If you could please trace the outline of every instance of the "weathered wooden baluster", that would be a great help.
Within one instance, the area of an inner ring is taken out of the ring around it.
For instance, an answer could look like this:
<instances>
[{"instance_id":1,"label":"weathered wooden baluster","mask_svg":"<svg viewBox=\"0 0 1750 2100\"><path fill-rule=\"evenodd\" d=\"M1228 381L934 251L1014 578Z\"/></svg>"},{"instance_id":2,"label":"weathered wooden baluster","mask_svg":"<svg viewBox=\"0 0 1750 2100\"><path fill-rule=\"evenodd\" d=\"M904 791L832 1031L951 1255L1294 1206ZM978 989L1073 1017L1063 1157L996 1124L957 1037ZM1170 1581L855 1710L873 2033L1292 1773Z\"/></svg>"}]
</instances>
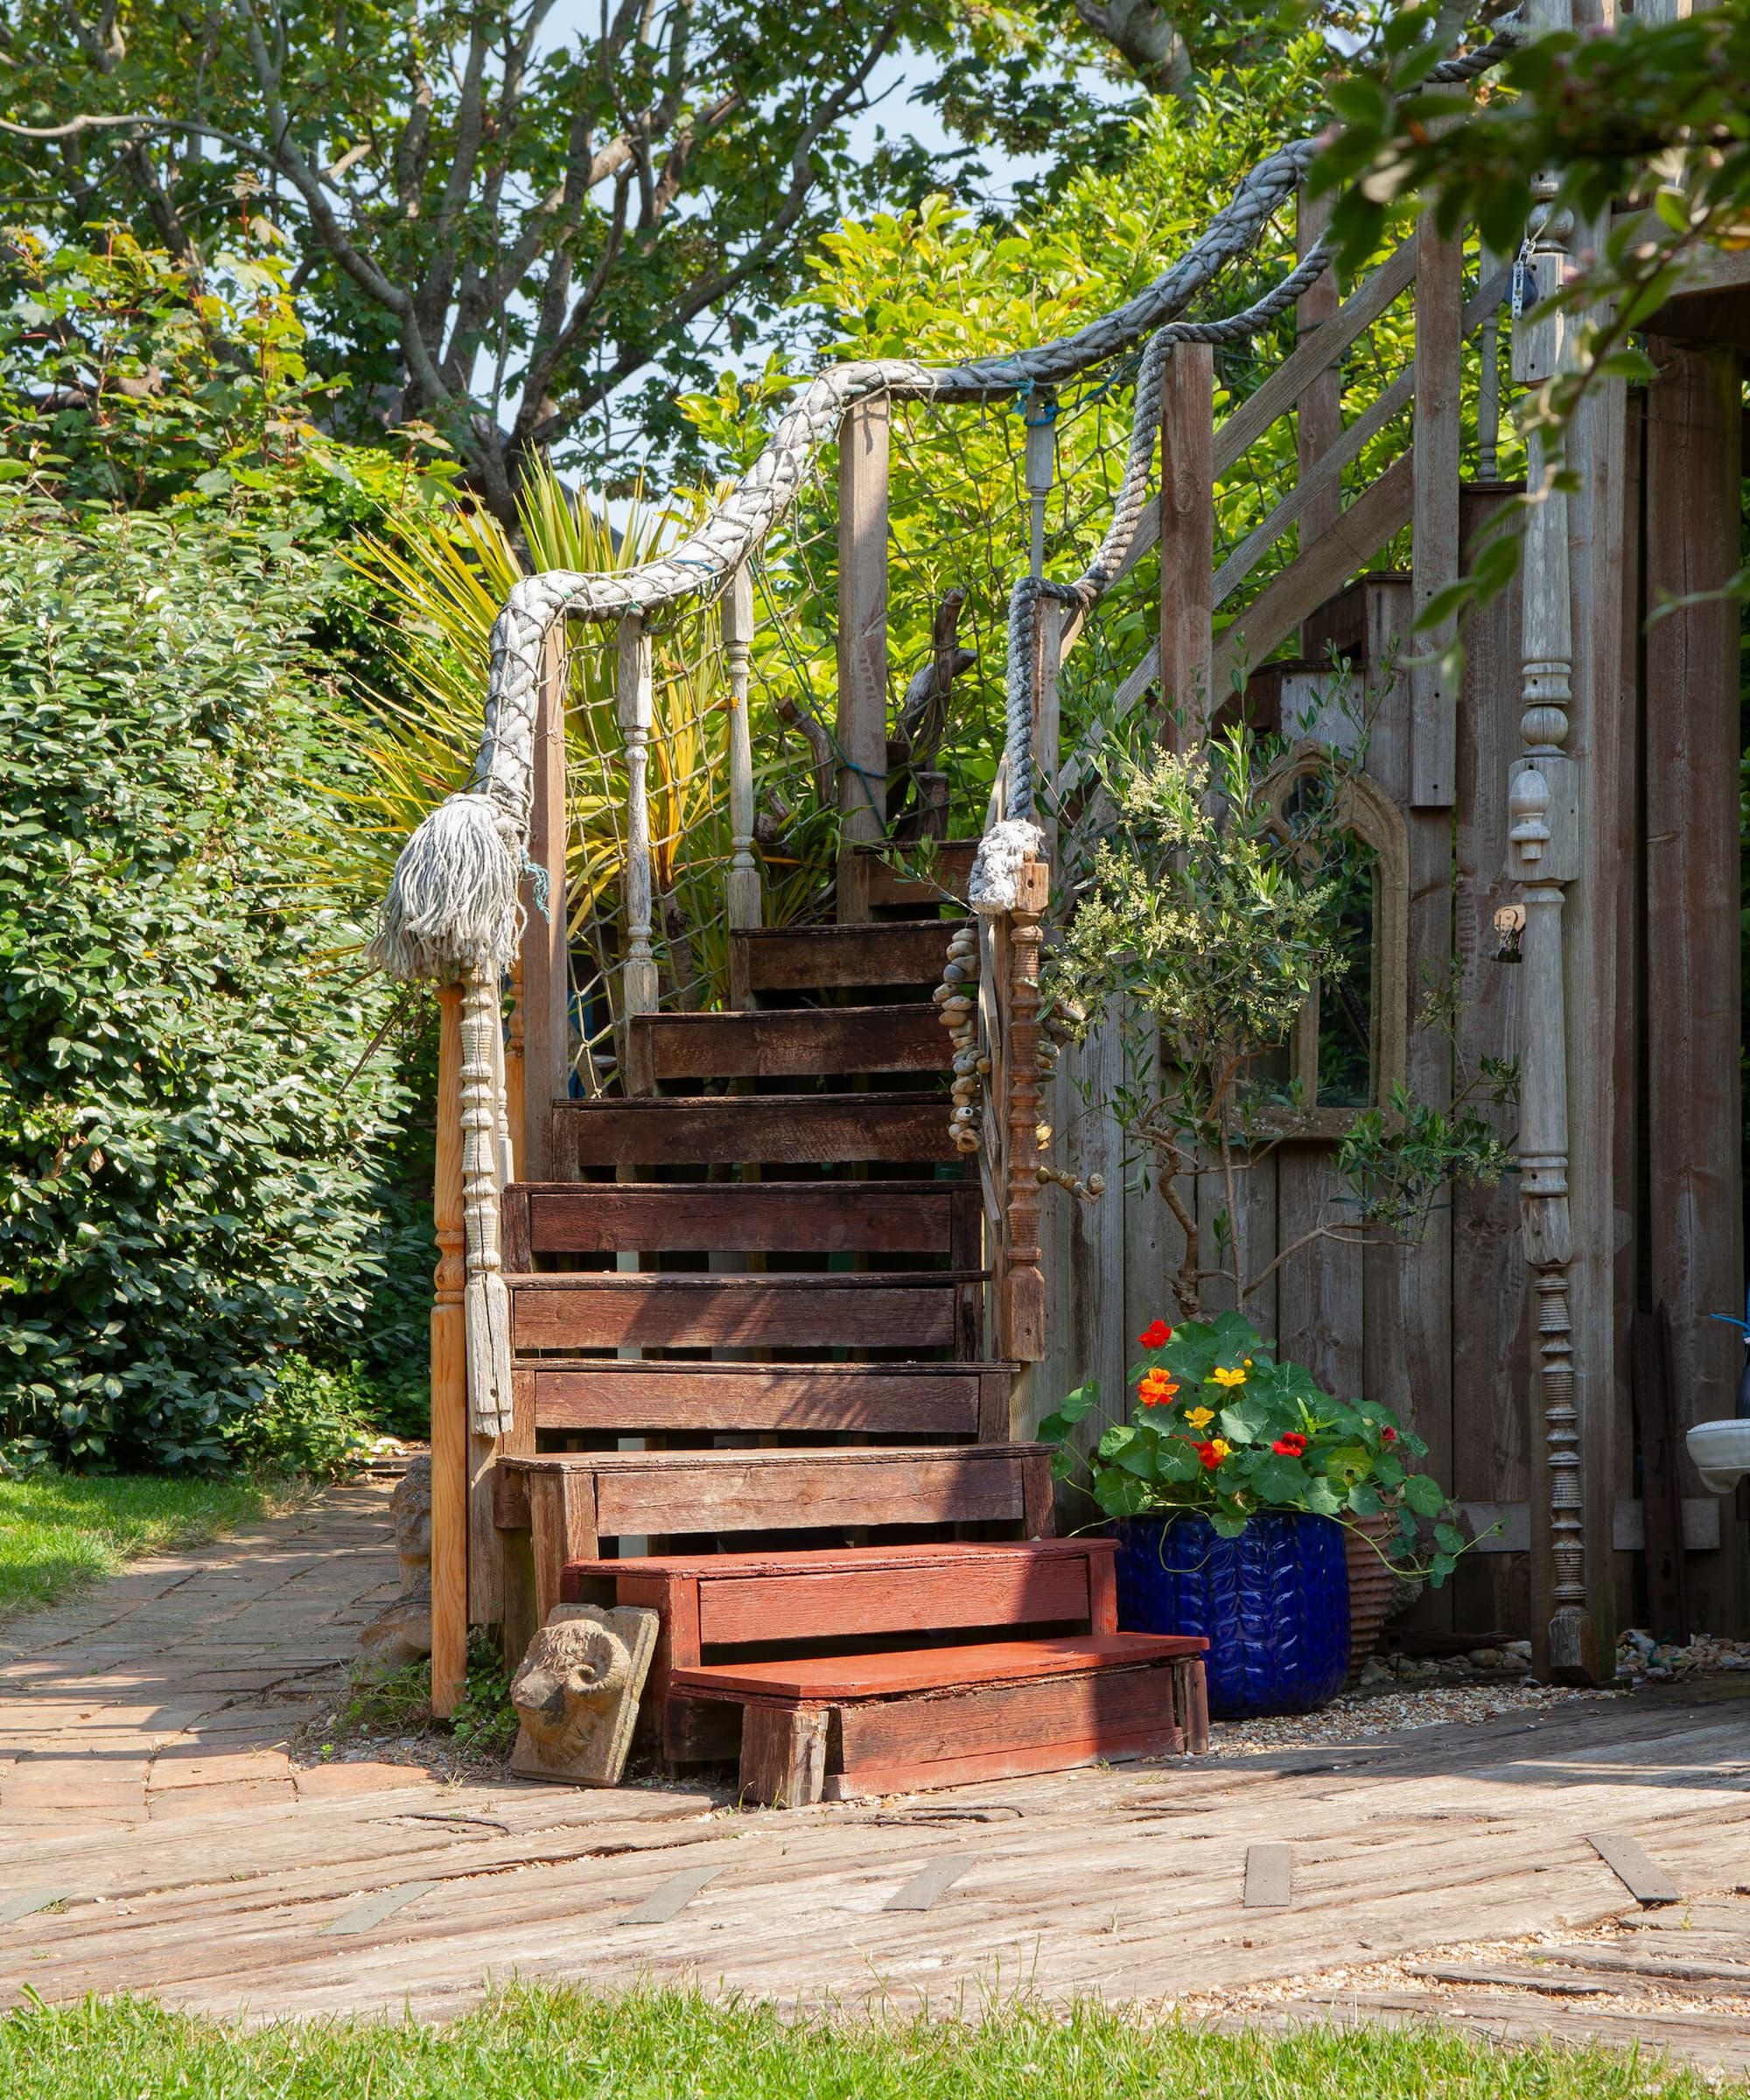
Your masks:
<instances>
[{"instance_id":1,"label":"weathered wooden baluster","mask_svg":"<svg viewBox=\"0 0 1750 2100\"><path fill-rule=\"evenodd\" d=\"M431 1564L432 1626L431 1706L436 1716L454 1712L466 1685L468 1620L467 1572L469 1527L467 1352L463 1295L466 1280L461 1116L461 987L452 984L438 988L439 1046L433 1194L434 1230L438 1250L430 1323Z\"/></svg>"},{"instance_id":2,"label":"weathered wooden baluster","mask_svg":"<svg viewBox=\"0 0 1750 2100\"><path fill-rule=\"evenodd\" d=\"M652 942L652 877L648 770L654 713L651 644L641 612L623 613L619 622L616 697L618 721L625 743L627 788L626 863L624 892L625 950L621 974L623 1017L654 1012L659 1004L657 974Z\"/></svg>"},{"instance_id":3,"label":"weathered wooden baluster","mask_svg":"<svg viewBox=\"0 0 1750 2100\"><path fill-rule=\"evenodd\" d=\"M752 578L746 564L735 570L721 601L724 641L730 691L729 789L732 858L727 881L727 921L732 929L758 928L762 921L762 907L760 873L753 855L754 798L748 703L753 612Z\"/></svg>"},{"instance_id":4,"label":"weathered wooden baluster","mask_svg":"<svg viewBox=\"0 0 1750 2100\"><path fill-rule=\"evenodd\" d=\"M1509 769L1508 872L1522 885L1523 1028L1520 1063L1520 1186L1523 1246L1535 1276L1538 1310L1535 1368L1544 1414L1550 1526L1548 1669L1558 1682L1593 1682L1615 1659L1599 1656L1587 1601L1583 1480L1570 1297L1572 1251L1568 1182L1567 1053L1563 921L1565 889L1579 874L1578 766L1562 749L1568 738L1573 655L1567 495L1544 483L1550 463L1543 437L1534 432L1528 446L1528 488L1540 496L1529 514L1523 554L1522 757ZM1567 353L1562 316L1518 321L1514 339L1514 377L1523 383L1539 384L1558 368ZM1566 224L1546 218L1533 250L1534 276L1545 290L1560 282Z\"/></svg>"}]
</instances>

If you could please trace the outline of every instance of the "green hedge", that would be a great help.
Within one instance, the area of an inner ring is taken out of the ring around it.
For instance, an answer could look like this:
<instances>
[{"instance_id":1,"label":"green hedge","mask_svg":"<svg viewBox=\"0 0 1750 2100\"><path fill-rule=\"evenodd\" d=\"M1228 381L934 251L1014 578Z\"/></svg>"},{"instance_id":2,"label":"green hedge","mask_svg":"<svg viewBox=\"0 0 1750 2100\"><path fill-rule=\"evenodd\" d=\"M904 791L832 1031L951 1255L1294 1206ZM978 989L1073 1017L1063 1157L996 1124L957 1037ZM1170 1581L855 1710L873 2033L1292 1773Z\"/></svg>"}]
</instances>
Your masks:
<instances>
[{"instance_id":1,"label":"green hedge","mask_svg":"<svg viewBox=\"0 0 1750 2100\"><path fill-rule=\"evenodd\" d=\"M227 1463L248 1412L266 1402L289 1351L331 1363L383 1354L418 1375L417 1305L430 1255L419 1220L387 1188L383 1164L409 1106L392 1054L368 1052L387 1010L384 987L360 976L356 928L312 879L347 761L305 638L326 584L322 564L220 508L73 517L52 505L15 495L0 506L8 558L0 573L0 1462L207 1470Z\"/></svg>"}]
</instances>

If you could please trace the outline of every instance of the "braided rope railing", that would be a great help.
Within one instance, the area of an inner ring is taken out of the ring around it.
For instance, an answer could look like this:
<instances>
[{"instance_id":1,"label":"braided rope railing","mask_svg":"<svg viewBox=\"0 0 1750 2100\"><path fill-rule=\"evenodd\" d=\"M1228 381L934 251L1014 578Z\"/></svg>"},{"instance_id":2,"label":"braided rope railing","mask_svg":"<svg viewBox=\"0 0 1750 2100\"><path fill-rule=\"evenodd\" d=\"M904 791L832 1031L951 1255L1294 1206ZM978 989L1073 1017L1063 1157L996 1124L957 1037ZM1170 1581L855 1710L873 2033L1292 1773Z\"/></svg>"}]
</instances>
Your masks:
<instances>
[{"instance_id":1,"label":"braided rope railing","mask_svg":"<svg viewBox=\"0 0 1750 2100\"><path fill-rule=\"evenodd\" d=\"M510 592L492 631L484 731L468 783L424 819L400 855L368 955L394 978L462 983L471 1011L483 1012L517 953L533 783L535 724L544 641L556 620L580 619L603 622L720 593L794 503L819 452L835 438L848 408L876 396L942 403L993 402L1049 389L1149 339L1138 376L1130 442L1111 521L1096 558L1073 584L1024 577L1011 593L1005 685L1007 803L1004 819L984 835L970 890L973 908L987 914L1008 908L1020 863L1038 849L1032 745L1032 639L1040 596L1091 608L1110 584L1135 536L1144 498L1166 360L1175 341L1238 342L1268 326L1329 267L1329 251L1322 242L1264 296L1238 315L1194 324L1175 318L1222 269L1248 252L1320 150L1324 135L1284 144L1253 168L1195 244L1133 299L1066 339L1002 356L934 368L908 359L847 362L816 374L733 491L674 549L633 570L596 573L548 571L522 578ZM508 1303L494 1229L500 1164L491 1116L465 1117L463 1160L472 1424L478 1434L502 1434L511 1424ZM1511 20L1484 46L1432 68L1430 80L1466 81L1499 62L1524 34Z\"/></svg>"}]
</instances>

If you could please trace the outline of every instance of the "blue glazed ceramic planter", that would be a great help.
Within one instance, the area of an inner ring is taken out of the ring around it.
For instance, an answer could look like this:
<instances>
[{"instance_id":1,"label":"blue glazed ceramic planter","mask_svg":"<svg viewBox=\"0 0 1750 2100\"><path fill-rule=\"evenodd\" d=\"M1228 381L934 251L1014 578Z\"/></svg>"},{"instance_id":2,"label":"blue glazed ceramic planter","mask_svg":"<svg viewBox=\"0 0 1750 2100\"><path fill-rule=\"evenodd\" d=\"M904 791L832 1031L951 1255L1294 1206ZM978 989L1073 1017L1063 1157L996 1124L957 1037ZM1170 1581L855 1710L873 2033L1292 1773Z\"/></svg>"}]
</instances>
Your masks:
<instances>
[{"instance_id":1,"label":"blue glazed ceramic planter","mask_svg":"<svg viewBox=\"0 0 1750 2100\"><path fill-rule=\"evenodd\" d=\"M1222 1718L1307 1712L1332 1699L1346 1681L1350 1641L1348 1579L1342 1528L1328 1518L1292 1511L1268 1511L1251 1517L1237 1538L1222 1538L1201 1514L1147 1516L1119 1520L1110 1528L1118 1541L1116 1572L1119 1625L1124 1631L1203 1635L1211 1642L1207 1665L1209 1713Z\"/></svg>"}]
</instances>

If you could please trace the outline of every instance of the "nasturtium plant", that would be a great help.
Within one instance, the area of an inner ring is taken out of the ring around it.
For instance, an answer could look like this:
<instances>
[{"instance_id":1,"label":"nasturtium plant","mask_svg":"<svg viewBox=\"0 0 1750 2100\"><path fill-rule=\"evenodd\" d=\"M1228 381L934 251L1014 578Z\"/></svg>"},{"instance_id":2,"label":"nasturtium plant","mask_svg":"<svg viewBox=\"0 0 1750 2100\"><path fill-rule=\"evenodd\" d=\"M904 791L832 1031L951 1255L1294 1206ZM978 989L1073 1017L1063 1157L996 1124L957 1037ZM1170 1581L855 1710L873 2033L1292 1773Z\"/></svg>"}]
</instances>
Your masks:
<instances>
[{"instance_id":1,"label":"nasturtium plant","mask_svg":"<svg viewBox=\"0 0 1750 2100\"><path fill-rule=\"evenodd\" d=\"M1428 1448L1388 1407L1365 1399L1340 1400L1325 1392L1299 1364L1278 1361L1253 1326L1239 1312L1226 1310L1208 1321L1189 1321L1172 1329L1158 1320L1138 1338L1144 1354L1129 1374L1135 1403L1128 1419L1111 1419L1086 1459L1070 1443L1071 1433L1099 1404L1097 1381L1078 1387L1040 1427L1040 1438L1058 1446L1054 1466L1060 1479L1087 1478L1088 1491L1109 1517L1183 1512L1205 1515L1222 1536L1238 1536L1253 1514L1294 1509L1345 1522L1394 1513L1400 1522L1388 1557L1402 1572L1440 1585L1466 1546L1439 1482L1410 1467ZM1433 1520L1432 1551L1418 1520Z\"/></svg>"}]
</instances>

